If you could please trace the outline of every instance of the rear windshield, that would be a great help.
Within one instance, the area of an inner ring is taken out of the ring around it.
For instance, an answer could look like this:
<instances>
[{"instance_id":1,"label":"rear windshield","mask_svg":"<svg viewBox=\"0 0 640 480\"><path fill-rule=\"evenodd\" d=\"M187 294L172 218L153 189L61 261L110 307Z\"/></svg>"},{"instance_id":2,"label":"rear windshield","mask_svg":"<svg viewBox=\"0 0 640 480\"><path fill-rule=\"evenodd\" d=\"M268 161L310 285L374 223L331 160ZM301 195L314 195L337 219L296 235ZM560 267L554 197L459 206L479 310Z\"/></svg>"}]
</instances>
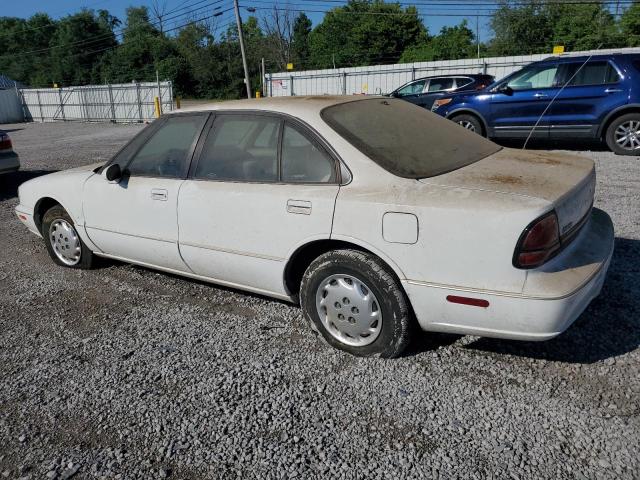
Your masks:
<instances>
[{"instance_id":1,"label":"rear windshield","mask_svg":"<svg viewBox=\"0 0 640 480\"><path fill-rule=\"evenodd\" d=\"M397 99L374 98L344 103L325 108L320 114L326 123L355 147L392 174L406 178L426 178L436 176L465 166L480 160L500 150L499 146L475 133L469 131L450 121L408 102Z\"/></svg>"}]
</instances>

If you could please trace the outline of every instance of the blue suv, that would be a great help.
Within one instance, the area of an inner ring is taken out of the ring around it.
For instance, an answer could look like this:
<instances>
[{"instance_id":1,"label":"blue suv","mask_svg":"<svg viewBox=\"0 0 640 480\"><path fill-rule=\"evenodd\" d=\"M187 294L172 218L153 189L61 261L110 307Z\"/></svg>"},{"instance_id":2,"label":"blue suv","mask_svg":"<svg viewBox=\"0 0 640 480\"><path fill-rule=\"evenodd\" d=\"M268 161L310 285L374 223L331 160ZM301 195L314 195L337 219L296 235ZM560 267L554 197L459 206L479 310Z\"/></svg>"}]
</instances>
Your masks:
<instances>
[{"instance_id":1,"label":"blue suv","mask_svg":"<svg viewBox=\"0 0 640 480\"><path fill-rule=\"evenodd\" d=\"M591 56L557 56L533 63L478 92L448 95L435 101L431 110L458 123L464 127L494 139L527 138L535 125L535 130L531 137L538 139L604 139L610 149L616 153L626 155L640 155L640 54L605 54Z\"/></svg>"}]
</instances>

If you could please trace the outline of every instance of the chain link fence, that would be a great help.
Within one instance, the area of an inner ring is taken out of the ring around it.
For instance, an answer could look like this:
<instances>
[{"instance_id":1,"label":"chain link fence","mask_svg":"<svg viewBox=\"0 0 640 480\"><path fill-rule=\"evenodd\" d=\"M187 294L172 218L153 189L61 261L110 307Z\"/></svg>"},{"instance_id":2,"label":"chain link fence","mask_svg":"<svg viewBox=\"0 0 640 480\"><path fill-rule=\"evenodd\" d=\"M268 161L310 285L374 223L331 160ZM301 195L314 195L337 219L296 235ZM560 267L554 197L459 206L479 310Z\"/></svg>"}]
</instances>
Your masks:
<instances>
[{"instance_id":1,"label":"chain link fence","mask_svg":"<svg viewBox=\"0 0 640 480\"><path fill-rule=\"evenodd\" d=\"M76 87L29 89L20 89L19 94L25 121L81 121L126 123L143 122L155 118L154 103L154 97L159 97L163 112L171 111L173 107L173 91L171 81L155 82L120 84L95 85Z\"/></svg>"}]
</instances>

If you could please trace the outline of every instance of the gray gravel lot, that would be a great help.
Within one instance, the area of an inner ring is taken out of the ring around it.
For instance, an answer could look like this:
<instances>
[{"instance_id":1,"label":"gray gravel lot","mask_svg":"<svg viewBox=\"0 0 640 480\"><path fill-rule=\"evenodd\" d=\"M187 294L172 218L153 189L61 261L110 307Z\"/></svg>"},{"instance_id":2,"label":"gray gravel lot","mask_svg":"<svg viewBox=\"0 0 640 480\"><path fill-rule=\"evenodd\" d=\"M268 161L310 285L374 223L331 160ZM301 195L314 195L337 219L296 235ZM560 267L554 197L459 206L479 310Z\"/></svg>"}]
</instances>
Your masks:
<instances>
[{"instance_id":1,"label":"gray gravel lot","mask_svg":"<svg viewBox=\"0 0 640 480\"><path fill-rule=\"evenodd\" d=\"M13 214L18 183L43 173L104 160L142 127L95 124L5 124L23 161L23 171L0 178L0 478L319 478L640 478L640 160L599 151L583 152L597 162L598 181L596 205L610 213L616 226L616 252L603 292L567 333L547 343L525 343L434 334L422 334L401 360L356 359L324 346L307 327L297 306L127 265L105 262L95 271L74 271L53 265L41 240L26 231Z\"/></svg>"}]
</instances>

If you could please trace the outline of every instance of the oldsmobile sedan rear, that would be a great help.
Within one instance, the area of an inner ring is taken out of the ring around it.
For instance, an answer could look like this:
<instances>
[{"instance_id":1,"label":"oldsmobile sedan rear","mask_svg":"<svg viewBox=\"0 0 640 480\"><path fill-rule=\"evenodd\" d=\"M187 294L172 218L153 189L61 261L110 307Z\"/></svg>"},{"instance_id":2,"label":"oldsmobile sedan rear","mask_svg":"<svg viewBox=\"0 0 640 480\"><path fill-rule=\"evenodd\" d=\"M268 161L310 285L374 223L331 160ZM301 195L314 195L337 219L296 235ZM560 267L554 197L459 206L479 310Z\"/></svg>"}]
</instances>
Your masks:
<instances>
[{"instance_id":1,"label":"oldsmobile sedan rear","mask_svg":"<svg viewBox=\"0 0 640 480\"><path fill-rule=\"evenodd\" d=\"M325 96L231 102L207 105L186 113L165 115L135 138L108 163L40 177L21 185L17 215L31 231L43 237L54 262L70 268L90 268L95 256L107 257L299 303L312 328L329 344L357 355L399 356L410 341L414 324L425 330L525 340L547 340L566 330L600 291L613 251L613 227L607 213L592 207L596 179L593 161L573 156L505 149L417 106L396 99Z\"/></svg>"}]
</instances>

